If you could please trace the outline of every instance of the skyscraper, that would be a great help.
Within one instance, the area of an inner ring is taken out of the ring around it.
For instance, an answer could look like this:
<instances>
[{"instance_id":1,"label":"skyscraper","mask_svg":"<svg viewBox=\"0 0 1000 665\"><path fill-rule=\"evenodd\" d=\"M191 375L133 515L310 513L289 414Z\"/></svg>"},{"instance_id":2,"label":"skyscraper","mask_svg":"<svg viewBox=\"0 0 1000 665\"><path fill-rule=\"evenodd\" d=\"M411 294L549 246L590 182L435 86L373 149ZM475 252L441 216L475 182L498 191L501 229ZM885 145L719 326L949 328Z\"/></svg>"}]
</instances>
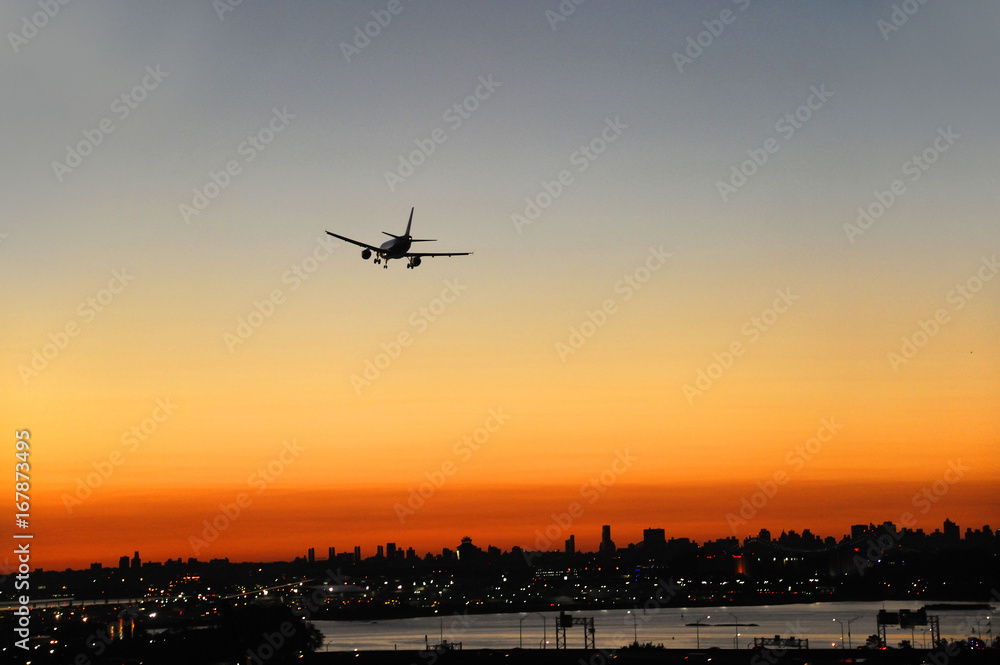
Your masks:
<instances>
[{"instance_id":1,"label":"skyscraper","mask_svg":"<svg viewBox=\"0 0 1000 665\"><path fill-rule=\"evenodd\" d=\"M607 555L613 555L616 550L614 541L611 538L611 529L610 525L602 525L602 538L599 549L599 553Z\"/></svg>"}]
</instances>

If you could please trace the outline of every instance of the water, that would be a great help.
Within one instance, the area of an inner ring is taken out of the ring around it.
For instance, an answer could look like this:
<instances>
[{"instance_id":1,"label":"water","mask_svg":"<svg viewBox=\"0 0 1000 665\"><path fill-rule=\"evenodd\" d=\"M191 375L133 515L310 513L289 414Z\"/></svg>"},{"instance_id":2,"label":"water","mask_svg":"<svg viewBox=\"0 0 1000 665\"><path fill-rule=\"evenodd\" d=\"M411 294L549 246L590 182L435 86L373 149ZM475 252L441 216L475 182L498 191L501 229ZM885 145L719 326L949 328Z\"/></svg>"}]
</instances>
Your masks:
<instances>
[{"instance_id":1,"label":"water","mask_svg":"<svg viewBox=\"0 0 1000 665\"><path fill-rule=\"evenodd\" d=\"M596 648L618 648L633 641L661 643L668 648L752 647L754 637L794 637L808 639L810 648L839 648L848 646L848 619L850 623L850 645L857 647L876 631L876 615L879 610L919 609L925 602L843 602L782 605L639 609L631 613L627 610L602 610L569 612L573 617L594 617ZM444 640L462 643L464 649L487 648L540 648L545 639L550 649L555 647L555 622L559 612L452 615L380 621L313 621L324 637L324 649L332 651L369 650L424 649L426 639L432 646ZM939 617L942 637L955 640L981 634L985 638L991 637L990 612L962 611L929 611ZM903 639L911 640L915 647L931 646L929 627L916 627L913 632L889 626L887 637L888 645L895 646ZM565 629L569 648L584 648L584 627L577 625ZM686 624L700 623L697 628Z\"/></svg>"}]
</instances>

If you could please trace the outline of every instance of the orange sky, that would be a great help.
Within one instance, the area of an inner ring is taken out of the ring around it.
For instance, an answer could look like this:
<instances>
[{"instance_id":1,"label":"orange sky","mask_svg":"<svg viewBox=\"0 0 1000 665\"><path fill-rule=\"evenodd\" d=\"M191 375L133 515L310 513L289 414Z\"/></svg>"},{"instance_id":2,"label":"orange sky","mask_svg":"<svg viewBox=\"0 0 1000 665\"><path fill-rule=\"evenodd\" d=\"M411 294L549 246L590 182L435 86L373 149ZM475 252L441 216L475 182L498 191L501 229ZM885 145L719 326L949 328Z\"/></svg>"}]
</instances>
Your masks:
<instances>
[{"instance_id":1,"label":"orange sky","mask_svg":"<svg viewBox=\"0 0 1000 665\"><path fill-rule=\"evenodd\" d=\"M414 547L419 554L455 547L466 534L479 546L561 549L564 538L575 533L578 550L596 550L602 524L612 524L612 535L619 547L641 540L644 527L666 528L668 537L689 537L699 541L735 535L740 539L767 527L776 537L780 531L809 529L818 535L841 537L854 524L890 520L899 525L912 513L913 526L932 533L948 517L964 528L980 528L988 518L982 507L998 499L995 485L972 480L959 481L933 503L920 497L936 497L933 487L910 483L865 484L797 483L792 479L764 503L756 484L685 487L615 484L599 495L593 492L581 494L580 487L551 488L510 485L472 487L452 481L431 494L411 513L396 506L406 504L410 494L403 488L393 490L376 488L268 490L260 494L246 488L199 493L198 498L178 498L178 492L132 493L88 499L70 513L50 505L36 511L35 565L47 568L84 567L95 561L114 566L119 556L139 550L144 560L228 557L233 560L281 560L303 555L312 546L323 559L329 546L348 553L358 544L365 555L374 554L376 545L394 541L400 547ZM742 499L762 507L748 513Z\"/></svg>"},{"instance_id":2,"label":"orange sky","mask_svg":"<svg viewBox=\"0 0 1000 665\"><path fill-rule=\"evenodd\" d=\"M138 549L146 559L195 556L189 537L243 491L253 500L242 516L197 557L276 558L390 542L436 552L468 534L479 545L526 546L592 477L615 481L572 527L582 549L593 548L602 523L625 545L650 526L700 540L733 535L727 516L762 483L786 481L746 527L842 535L852 524L898 520L925 486L948 489L918 521L928 531L949 517L964 526L1000 525L998 398L1000 394L1000 226L996 224L1000 88L988 85L1000 55L994 6L928 7L887 39L876 28L888 9L863 3L740 4L722 36L684 68L672 57L714 17L699 3L593 4L554 28L534 4L415 3L354 58L338 46L372 18L367 7L314 1L245 4L220 22L207 3L67 11L9 57L4 211L0 229L0 278L5 306L0 341L0 423L31 432L31 527L39 537L33 563L48 568L114 562ZM414 207L412 232L422 248L475 254L425 260L415 271L394 260L385 270L324 230L373 243L402 232ZM69 175L52 169L106 117L115 126ZM401 523L393 505L438 474L447 480L422 509ZM385 179L437 130L447 135L402 184ZM878 205L884 210L861 234L846 234L844 226ZM122 118L110 105L138 87L144 100ZM219 190L193 219L178 212L211 186ZM719 184L743 168L754 171L736 191L720 197ZM272 139L249 160L239 147L256 135ZM459 124L444 118L457 103L475 106ZM149 66L167 73L154 89L142 88ZM778 147L762 165L749 161L768 140ZM21 25L22 9L8 2L8 24ZM223 187L217 183L230 160L240 168ZM807 117L789 136L788 115ZM528 226L516 221L541 204ZM290 122L273 131L278 111Z\"/></svg>"}]
</instances>

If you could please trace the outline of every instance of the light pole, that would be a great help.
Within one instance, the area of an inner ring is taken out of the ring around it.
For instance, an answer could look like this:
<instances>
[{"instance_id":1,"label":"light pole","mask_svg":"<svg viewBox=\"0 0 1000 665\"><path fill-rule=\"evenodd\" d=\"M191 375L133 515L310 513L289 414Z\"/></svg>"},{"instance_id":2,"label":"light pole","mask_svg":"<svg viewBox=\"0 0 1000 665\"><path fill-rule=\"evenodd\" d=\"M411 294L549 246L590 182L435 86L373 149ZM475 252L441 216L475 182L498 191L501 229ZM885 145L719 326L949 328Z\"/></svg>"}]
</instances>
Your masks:
<instances>
[{"instance_id":1,"label":"light pole","mask_svg":"<svg viewBox=\"0 0 1000 665\"><path fill-rule=\"evenodd\" d=\"M696 648L700 650L700 630L701 621L711 618L709 614L708 616L704 617L701 619L697 620L694 624L696 628L696 643L697 647Z\"/></svg>"},{"instance_id":2,"label":"light pole","mask_svg":"<svg viewBox=\"0 0 1000 665\"><path fill-rule=\"evenodd\" d=\"M736 614L730 612L730 616L733 616L735 623L734 648L738 650L739 648L739 627L738 618Z\"/></svg>"},{"instance_id":3,"label":"light pole","mask_svg":"<svg viewBox=\"0 0 1000 665\"><path fill-rule=\"evenodd\" d=\"M526 614L519 619L519 648L523 648L522 629L523 625L523 621L531 615Z\"/></svg>"},{"instance_id":4,"label":"light pole","mask_svg":"<svg viewBox=\"0 0 1000 665\"><path fill-rule=\"evenodd\" d=\"M535 612L542 618L543 626L543 634L542 647L543 649L547 648L547 631L546 633L547 627L546 620L545 616L539 612Z\"/></svg>"},{"instance_id":5,"label":"light pole","mask_svg":"<svg viewBox=\"0 0 1000 665\"><path fill-rule=\"evenodd\" d=\"M838 622L840 626L841 634L841 649L844 649L844 625L842 621ZM836 617L832 620L837 623L837 621Z\"/></svg>"},{"instance_id":6,"label":"light pole","mask_svg":"<svg viewBox=\"0 0 1000 665\"><path fill-rule=\"evenodd\" d=\"M631 615L633 619L634 633L634 645L638 646L637 633L637 623L636 616L630 609L627 614Z\"/></svg>"},{"instance_id":7,"label":"light pole","mask_svg":"<svg viewBox=\"0 0 1000 665\"><path fill-rule=\"evenodd\" d=\"M847 620L847 627L848 645L848 649L852 649L850 627L852 622L858 620L863 617L856 617Z\"/></svg>"}]
</instances>

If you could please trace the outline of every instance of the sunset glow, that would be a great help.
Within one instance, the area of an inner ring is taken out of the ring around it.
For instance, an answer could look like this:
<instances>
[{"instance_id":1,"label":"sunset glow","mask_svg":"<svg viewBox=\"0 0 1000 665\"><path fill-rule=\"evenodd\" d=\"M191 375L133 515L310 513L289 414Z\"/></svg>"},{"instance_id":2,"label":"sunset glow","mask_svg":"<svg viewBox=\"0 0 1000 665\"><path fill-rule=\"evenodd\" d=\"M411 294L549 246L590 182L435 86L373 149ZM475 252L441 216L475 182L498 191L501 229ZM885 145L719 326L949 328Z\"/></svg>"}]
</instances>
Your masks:
<instances>
[{"instance_id":1,"label":"sunset glow","mask_svg":"<svg viewBox=\"0 0 1000 665\"><path fill-rule=\"evenodd\" d=\"M7 436L30 430L33 566L51 569L115 564L119 557L272 560L386 544L438 553L468 535L480 547L559 549L572 533L580 550L595 550L605 523L623 547L652 527L699 541L794 529L839 538L854 524L889 521L932 532L948 517L965 529L1000 522L998 399L1000 395L1000 228L997 224L997 8L924 4L906 28L884 39L876 23L889 8L810 2L801 8L662 3L584 4L553 28L540 4L408 3L369 45L347 56L343 47L371 17L368 3L247 3L220 20L211 4L149 8L72 6L7 59L8 131L4 134L6 211L0 230L0 264L6 296L0 379ZM436 239L428 251L474 251L474 256L374 265L325 229L375 244L402 231L413 206L413 236ZM675 56L725 6L735 21L679 71ZM93 131L106 116L114 128L70 171L52 168ZM766 153L766 160L734 186L742 164ZM145 91L124 117L115 99ZM4 8L8 25L20 25L22 6ZM423 155L409 176L399 175L415 149ZM9 500L0 516L14 522Z\"/></svg>"}]
</instances>

